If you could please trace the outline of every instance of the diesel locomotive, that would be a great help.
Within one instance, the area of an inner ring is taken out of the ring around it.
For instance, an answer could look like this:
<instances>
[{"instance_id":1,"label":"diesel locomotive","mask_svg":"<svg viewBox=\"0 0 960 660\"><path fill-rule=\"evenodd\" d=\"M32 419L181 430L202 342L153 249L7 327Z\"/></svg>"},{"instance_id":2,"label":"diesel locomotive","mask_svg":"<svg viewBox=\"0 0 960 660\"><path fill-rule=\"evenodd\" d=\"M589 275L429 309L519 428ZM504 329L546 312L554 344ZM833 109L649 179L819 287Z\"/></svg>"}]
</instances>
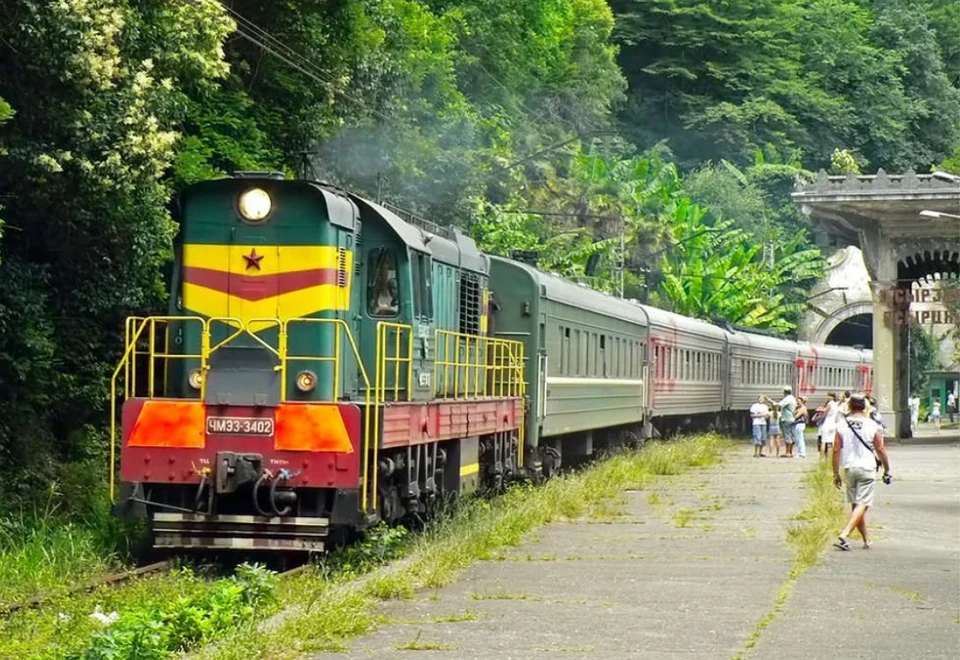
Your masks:
<instances>
[{"instance_id":1,"label":"diesel locomotive","mask_svg":"<svg viewBox=\"0 0 960 660\"><path fill-rule=\"evenodd\" d=\"M248 173L192 185L177 200L178 223L168 314L126 320L124 354L114 374L110 488L122 513L146 518L155 549L246 549L316 552L371 525L423 512L442 497L467 494L524 475L550 476L567 456L588 456L604 445L639 441L671 428L740 424L755 397L790 383L809 396L831 389L870 389L871 352L806 344L737 332L600 293L516 261L483 254L468 235L399 214L335 186L264 173ZM113 482L119 446L119 487Z\"/></svg>"}]
</instances>

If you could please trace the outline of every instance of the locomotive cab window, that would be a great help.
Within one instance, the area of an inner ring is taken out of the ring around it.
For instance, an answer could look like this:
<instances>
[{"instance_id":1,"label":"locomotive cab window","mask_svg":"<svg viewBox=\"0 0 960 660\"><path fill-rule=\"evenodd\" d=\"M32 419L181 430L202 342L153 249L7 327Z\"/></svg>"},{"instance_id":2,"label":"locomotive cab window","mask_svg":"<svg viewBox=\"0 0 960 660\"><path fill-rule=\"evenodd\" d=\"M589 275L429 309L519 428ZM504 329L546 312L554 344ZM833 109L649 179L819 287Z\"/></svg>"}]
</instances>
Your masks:
<instances>
[{"instance_id":1,"label":"locomotive cab window","mask_svg":"<svg viewBox=\"0 0 960 660\"><path fill-rule=\"evenodd\" d=\"M433 303L432 280L430 256L424 253L411 251L411 255L415 309L416 316L423 320L429 320L433 318Z\"/></svg>"},{"instance_id":2,"label":"locomotive cab window","mask_svg":"<svg viewBox=\"0 0 960 660\"><path fill-rule=\"evenodd\" d=\"M399 292L397 262L396 254L388 248L377 248L371 250L368 254L369 269L368 274L367 297L368 314L375 317L392 317L398 314L400 301Z\"/></svg>"}]
</instances>

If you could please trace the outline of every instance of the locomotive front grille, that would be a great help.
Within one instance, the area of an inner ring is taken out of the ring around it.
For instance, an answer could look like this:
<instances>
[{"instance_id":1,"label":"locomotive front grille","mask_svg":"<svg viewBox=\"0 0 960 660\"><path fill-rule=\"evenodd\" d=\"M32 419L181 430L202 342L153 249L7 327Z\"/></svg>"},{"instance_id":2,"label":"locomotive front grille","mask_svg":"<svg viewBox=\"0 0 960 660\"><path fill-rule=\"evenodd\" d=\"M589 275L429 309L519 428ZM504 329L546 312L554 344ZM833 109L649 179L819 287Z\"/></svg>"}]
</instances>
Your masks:
<instances>
[{"instance_id":1,"label":"locomotive front grille","mask_svg":"<svg viewBox=\"0 0 960 660\"><path fill-rule=\"evenodd\" d=\"M211 515L163 512L154 514L152 524L155 548L199 548L277 550L282 551L323 551L329 530L329 518L293 517L285 518L244 515Z\"/></svg>"}]
</instances>

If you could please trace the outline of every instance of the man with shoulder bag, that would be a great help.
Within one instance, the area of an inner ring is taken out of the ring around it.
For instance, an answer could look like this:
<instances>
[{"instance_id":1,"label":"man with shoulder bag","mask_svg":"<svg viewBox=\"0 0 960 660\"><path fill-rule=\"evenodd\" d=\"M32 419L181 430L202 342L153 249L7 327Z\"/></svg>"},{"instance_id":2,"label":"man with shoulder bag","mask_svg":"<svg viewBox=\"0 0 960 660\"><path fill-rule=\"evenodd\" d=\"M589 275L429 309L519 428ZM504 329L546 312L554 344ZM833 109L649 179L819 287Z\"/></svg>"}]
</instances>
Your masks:
<instances>
[{"instance_id":1,"label":"man with shoulder bag","mask_svg":"<svg viewBox=\"0 0 960 660\"><path fill-rule=\"evenodd\" d=\"M888 457L883 444L882 427L866 413L867 402L864 394L856 393L848 399L849 414L838 417L833 454L834 483L838 489L846 482L846 499L851 505L850 519L834 545L844 551L850 550L848 538L855 528L861 533L864 549L871 547L867 530L866 511L873 502L878 468L884 467L883 482L890 485L892 479ZM843 467L843 479L840 471Z\"/></svg>"}]
</instances>

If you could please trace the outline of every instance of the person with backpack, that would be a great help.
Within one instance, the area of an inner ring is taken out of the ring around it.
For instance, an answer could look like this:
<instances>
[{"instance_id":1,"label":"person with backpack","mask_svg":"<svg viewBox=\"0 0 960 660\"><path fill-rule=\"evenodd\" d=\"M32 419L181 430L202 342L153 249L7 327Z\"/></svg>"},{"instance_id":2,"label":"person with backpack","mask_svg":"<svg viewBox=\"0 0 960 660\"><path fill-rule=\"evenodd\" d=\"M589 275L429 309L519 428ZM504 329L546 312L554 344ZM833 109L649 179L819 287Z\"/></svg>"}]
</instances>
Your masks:
<instances>
[{"instance_id":1,"label":"person with backpack","mask_svg":"<svg viewBox=\"0 0 960 660\"><path fill-rule=\"evenodd\" d=\"M837 421L833 457L834 484L838 489L846 483L846 500L851 504L851 514L847 525L839 534L835 547L846 552L850 550L849 537L855 528L860 532L865 550L872 545L868 537L866 512L873 503L878 467L884 468L883 481L888 485L892 479L888 457L884 447L882 429L866 412L867 402L864 394L856 393L847 400L849 414L841 416Z\"/></svg>"}]
</instances>

